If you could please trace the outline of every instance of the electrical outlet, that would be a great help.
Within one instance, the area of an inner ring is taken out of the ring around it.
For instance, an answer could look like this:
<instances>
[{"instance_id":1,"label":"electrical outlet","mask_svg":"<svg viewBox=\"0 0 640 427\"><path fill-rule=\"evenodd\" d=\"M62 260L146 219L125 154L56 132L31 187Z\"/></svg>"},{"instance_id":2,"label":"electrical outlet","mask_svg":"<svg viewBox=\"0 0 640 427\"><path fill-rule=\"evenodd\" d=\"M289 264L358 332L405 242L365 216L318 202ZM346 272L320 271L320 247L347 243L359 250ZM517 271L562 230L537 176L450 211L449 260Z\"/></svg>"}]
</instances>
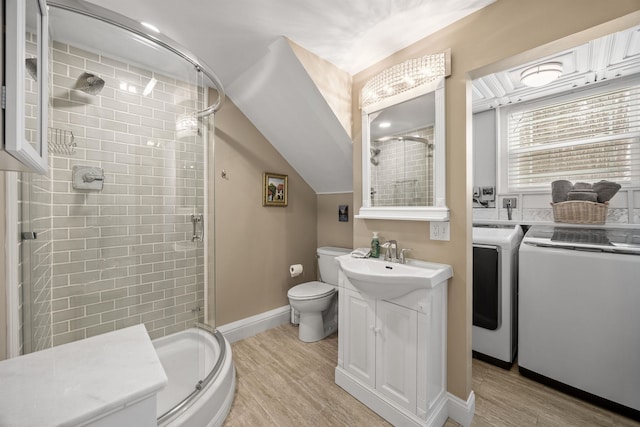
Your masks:
<instances>
[{"instance_id":1,"label":"electrical outlet","mask_svg":"<svg viewBox=\"0 0 640 427\"><path fill-rule=\"evenodd\" d=\"M511 208L515 209L517 206L517 198L513 197L514 198L504 198L502 199L503 203L503 208L507 208L508 207L508 203L510 200L511 204Z\"/></svg>"},{"instance_id":2,"label":"electrical outlet","mask_svg":"<svg viewBox=\"0 0 640 427\"><path fill-rule=\"evenodd\" d=\"M480 201L486 202L490 202L495 200L495 188L493 187L480 187Z\"/></svg>"},{"instance_id":3,"label":"electrical outlet","mask_svg":"<svg viewBox=\"0 0 640 427\"><path fill-rule=\"evenodd\" d=\"M443 222L431 221L430 224L430 240L437 240L450 241L450 222Z\"/></svg>"}]
</instances>

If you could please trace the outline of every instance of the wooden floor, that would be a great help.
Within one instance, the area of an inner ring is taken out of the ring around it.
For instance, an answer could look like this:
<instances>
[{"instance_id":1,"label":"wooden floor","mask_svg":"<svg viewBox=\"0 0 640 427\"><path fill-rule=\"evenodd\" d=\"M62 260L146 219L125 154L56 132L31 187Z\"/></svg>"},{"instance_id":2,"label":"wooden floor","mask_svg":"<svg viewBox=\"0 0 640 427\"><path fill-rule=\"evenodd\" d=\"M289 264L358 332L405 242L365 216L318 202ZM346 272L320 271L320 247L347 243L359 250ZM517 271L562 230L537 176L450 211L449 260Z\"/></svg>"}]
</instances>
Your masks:
<instances>
[{"instance_id":1,"label":"wooden floor","mask_svg":"<svg viewBox=\"0 0 640 427\"><path fill-rule=\"evenodd\" d=\"M237 372L237 393L224 427L246 426L391 426L388 423L340 388L334 382L334 370L337 359L337 334L315 343L301 343L297 337L298 329L287 324L233 344L232 349ZM640 423L588 404L520 376L516 368L507 371L474 359L472 385L476 398L476 410L472 427L501 426L563 426L610 426L639 427ZM448 420L445 427L457 427L458 423Z\"/></svg>"}]
</instances>

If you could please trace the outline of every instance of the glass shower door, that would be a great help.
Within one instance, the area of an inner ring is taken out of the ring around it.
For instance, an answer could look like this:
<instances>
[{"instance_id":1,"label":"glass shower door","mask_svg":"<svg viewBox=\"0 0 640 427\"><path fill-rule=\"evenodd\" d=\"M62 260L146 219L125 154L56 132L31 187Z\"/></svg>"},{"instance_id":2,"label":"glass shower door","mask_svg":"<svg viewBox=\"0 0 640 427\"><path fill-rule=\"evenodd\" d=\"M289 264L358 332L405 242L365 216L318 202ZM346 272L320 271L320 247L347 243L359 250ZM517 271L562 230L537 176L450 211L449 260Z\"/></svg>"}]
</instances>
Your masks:
<instances>
[{"instance_id":1,"label":"glass shower door","mask_svg":"<svg viewBox=\"0 0 640 427\"><path fill-rule=\"evenodd\" d=\"M204 120L197 115L206 107L204 78L199 70L182 58L123 29L73 12L52 7L50 11L51 49L49 156L49 174L43 177L26 174L23 186L25 231L34 231L38 238L24 240L24 342L29 351L62 344L137 324L144 324L153 339L191 327L196 322L204 322L205 292L205 216L207 157ZM97 40L105 40L104 46L86 46L81 28L92 28Z\"/></svg>"},{"instance_id":2,"label":"glass shower door","mask_svg":"<svg viewBox=\"0 0 640 427\"><path fill-rule=\"evenodd\" d=\"M20 257L22 299L20 303L21 310L20 322L22 326L22 355L52 347L51 305L52 279L51 208L51 183L48 177L31 173L21 173L20 178L20 228L21 232Z\"/></svg>"}]
</instances>

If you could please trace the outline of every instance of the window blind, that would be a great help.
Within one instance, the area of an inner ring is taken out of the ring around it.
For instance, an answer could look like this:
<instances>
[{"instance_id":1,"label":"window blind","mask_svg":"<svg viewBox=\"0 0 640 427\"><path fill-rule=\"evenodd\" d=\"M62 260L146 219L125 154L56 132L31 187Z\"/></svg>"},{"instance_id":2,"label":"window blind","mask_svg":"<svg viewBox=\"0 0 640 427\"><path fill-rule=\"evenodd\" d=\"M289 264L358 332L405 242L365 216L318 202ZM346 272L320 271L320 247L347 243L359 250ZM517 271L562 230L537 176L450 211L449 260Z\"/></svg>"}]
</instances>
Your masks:
<instances>
[{"instance_id":1,"label":"window blind","mask_svg":"<svg viewBox=\"0 0 640 427\"><path fill-rule=\"evenodd\" d=\"M604 179L617 182L625 186L640 185L640 85L636 85L533 108L515 108L507 114L507 141L508 161L507 176L509 191L549 188L552 181L563 178L572 181L594 182Z\"/></svg>"}]
</instances>

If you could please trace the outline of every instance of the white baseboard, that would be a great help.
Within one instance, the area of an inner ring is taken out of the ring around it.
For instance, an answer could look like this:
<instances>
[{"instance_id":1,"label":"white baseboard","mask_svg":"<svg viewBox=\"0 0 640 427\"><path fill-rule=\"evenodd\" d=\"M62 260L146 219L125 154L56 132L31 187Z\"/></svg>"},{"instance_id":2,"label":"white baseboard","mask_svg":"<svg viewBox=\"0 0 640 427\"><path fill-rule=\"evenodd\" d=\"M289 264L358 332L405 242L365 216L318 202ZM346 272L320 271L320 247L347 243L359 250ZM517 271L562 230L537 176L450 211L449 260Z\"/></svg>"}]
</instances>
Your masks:
<instances>
[{"instance_id":1,"label":"white baseboard","mask_svg":"<svg viewBox=\"0 0 640 427\"><path fill-rule=\"evenodd\" d=\"M465 401L450 393L447 393L448 401L448 417L465 427L470 427L475 411L475 395L473 391L471 391L467 400Z\"/></svg>"},{"instance_id":2,"label":"white baseboard","mask_svg":"<svg viewBox=\"0 0 640 427\"><path fill-rule=\"evenodd\" d=\"M217 327L218 331L220 331L230 343L232 343L250 337L259 333L286 323L290 321L290 306L286 305L266 312Z\"/></svg>"}]
</instances>

